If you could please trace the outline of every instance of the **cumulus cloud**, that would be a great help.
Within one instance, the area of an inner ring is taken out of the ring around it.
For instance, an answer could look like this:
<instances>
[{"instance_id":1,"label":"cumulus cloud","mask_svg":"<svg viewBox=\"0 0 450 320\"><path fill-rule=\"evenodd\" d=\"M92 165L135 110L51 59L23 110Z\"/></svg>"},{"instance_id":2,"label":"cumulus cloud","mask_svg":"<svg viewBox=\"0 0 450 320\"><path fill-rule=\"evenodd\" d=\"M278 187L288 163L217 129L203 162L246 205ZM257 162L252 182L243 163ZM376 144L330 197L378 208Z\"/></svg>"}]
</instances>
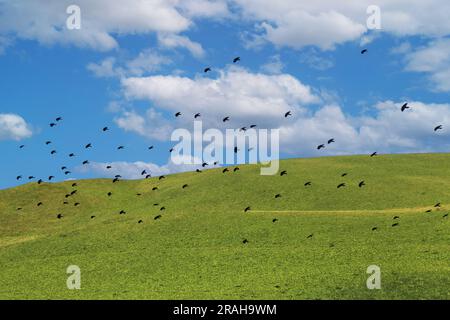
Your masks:
<instances>
[{"instance_id":1,"label":"cumulus cloud","mask_svg":"<svg viewBox=\"0 0 450 320\"><path fill-rule=\"evenodd\" d=\"M439 91L446 92L450 91L450 39L440 39L430 42L425 46L417 49L411 52L406 55L406 71L421 72L427 74L432 83L434 90Z\"/></svg>"},{"instance_id":2,"label":"cumulus cloud","mask_svg":"<svg viewBox=\"0 0 450 320\"><path fill-rule=\"evenodd\" d=\"M327 50L332 49L339 44L359 39L365 44L373 36L367 34L366 21L369 16L366 11L369 5L377 4L381 10L381 32L389 33L398 36L409 36L418 35L428 37L440 37L450 34L450 22L446 17L450 9L450 3L445 0L432 0L428 1L414 0L409 1L397 0L380 0L375 3L370 0L348 1L340 1L326 0L308 1L286 0L282 1L264 0L235 0L231 1L241 10L241 15L245 18L256 23L255 37L247 37L261 43L261 37L275 45L299 48L311 45Z\"/></svg>"},{"instance_id":3,"label":"cumulus cloud","mask_svg":"<svg viewBox=\"0 0 450 320\"><path fill-rule=\"evenodd\" d=\"M21 116L14 114L0 114L0 140L19 140L30 137L32 136L32 132L29 126L26 122Z\"/></svg>"},{"instance_id":4,"label":"cumulus cloud","mask_svg":"<svg viewBox=\"0 0 450 320\"><path fill-rule=\"evenodd\" d=\"M161 46L167 48L173 49L179 47L187 49L194 57L199 58L203 57L205 54L204 50L200 44L192 41L187 37L174 34L160 34L158 37L158 41Z\"/></svg>"}]
</instances>

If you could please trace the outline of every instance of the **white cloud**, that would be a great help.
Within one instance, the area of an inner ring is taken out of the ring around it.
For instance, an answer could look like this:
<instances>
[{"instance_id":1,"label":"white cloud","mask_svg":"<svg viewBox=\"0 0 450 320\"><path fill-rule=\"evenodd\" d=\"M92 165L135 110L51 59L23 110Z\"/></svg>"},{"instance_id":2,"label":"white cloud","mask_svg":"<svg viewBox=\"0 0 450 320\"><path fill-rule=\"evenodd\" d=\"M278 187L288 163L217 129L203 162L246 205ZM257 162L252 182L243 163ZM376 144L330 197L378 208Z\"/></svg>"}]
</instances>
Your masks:
<instances>
[{"instance_id":1,"label":"white cloud","mask_svg":"<svg viewBox=\"0 0 450 320\"><path fill-rule=\"evenodd\" d=\"M201 44L192 41L187 37L174 34L158 34L158 40L159 44L163 47L172 49L180 47L188 50L194 57L198 58L202 58L205 54Z\"/></svg>"},{"instance_id":2,"label":"white cloud","mask_svg":"<svg viewBox=\"0 0 450 320\"><path fill-rule=\"evenodd\" d=\"M428 74L433 86L433 90L446 92L450 91L450 39L440 39L429 42L426 46L417 49L411 52L406 55L406 71L421 72Z\"/></svg>"},{"instance_id":3,"label":"white cloud","mask_svg":"<svg viewBox=\"0 0 450 320\"><path fill-rule=\"evenodd\" d=\"M151 101L155 107L173 112L180 111L185 114L180 120L185 119L192 120L192 116L198 112L202 113L202 121L209 119L213 125L217 125L222 122L222 117L231 116L230 124L243 123L248 124L249 121L257 122L266 119L282 119L284 112L300 109L302 105L319 102L319 98L313 94L310 88L288 74L272 75L257 73L251 73L239 67L232 67L224 71L219 71L220 75L217 79L198 77L193 79L179 76L154 76L139 78L135 77L123 79L122 84L125 95L129 99L139 99Z\"/></svg>"},{"instance_id":4,"label":"white cloud","mask_svg":"<svg viewBox=\"0 0 450 320\"><path fill-rule=\"evenodd\" d=\"M14 114L0 114L0 140L19 140L30 137L32 136L32 132L29 126L26 122L21 116Z\"/></svg>"},{"instance_id":5,"label":"white cloud","mask_svg":"<svg viewBox=\"0 0 450 320\"><path fill-rule=\"evenodd\" d=\"M366 21L368 17L366 10L369 5L378 5L381 10L381 32L388 33L398 36L409 36L418 35L428 37L438 37L450 34L450 22L447 18L450 7L450 3L445 0L432 0L428 1L416 0L405 1L401 0L380 0L375 3L371 0L345 1L323 0L309 1L287 0L280 1L266 0L232 0L234 4L241 9L241 13L244 18L256 22L257 28L255 32L257 36L253 37L260 45L262 37L276 45L299 48L311 45L324 49L332 49L339 44L363 38L363 43L371 39L366 36ZM258 30L262 27L263 31Z\"/></svg>"},{"instance_id":6,"label":"white cloud","mask_svg":"<svg viewBox=\"0 0 450 320\"><path fill-rule=\"evenodd\" d=\"M261 70L264 72L271 74L278 74L282 73L284 66L284 65L281 60L279 55L275 55L271 57L270 57L269 61L265 64L261 66Z\"/></svg>"}]
</instances>

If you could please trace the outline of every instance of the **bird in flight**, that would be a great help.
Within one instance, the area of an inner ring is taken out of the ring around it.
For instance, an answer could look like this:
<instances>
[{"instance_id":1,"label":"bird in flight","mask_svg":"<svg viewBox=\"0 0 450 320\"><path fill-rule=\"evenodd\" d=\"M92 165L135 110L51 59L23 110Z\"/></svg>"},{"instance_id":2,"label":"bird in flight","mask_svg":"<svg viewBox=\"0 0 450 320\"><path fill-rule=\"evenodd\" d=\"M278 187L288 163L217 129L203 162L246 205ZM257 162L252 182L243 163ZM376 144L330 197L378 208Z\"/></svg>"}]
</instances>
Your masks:
<instances>
[{"instance_id":1,"label":"bird in flight","mask_svg":"<svg viewBox=\"0 0 450 320\"><path fill-rule=\"evenodd\" d=\"M284 116L286 119L287 117L292 115L291 112L292 111L289 111L285 113Z\"/></svg>"},{"instance_id":2,"label":"bird in flight","mask_svg":"<svg viewBox=\"0 0 450 320\"><path fill-rule=\"evenodd\" d=\"M437 207L435 208L440 207L441 207L441 203L439 202L435 204L434 207Z\"/></svg>"},{"instance_id":3,"label":"bird in flight","mask_svg":"<svg viewBox=\"0 0 450 320\"><path fill-rule=\"evenodd\" d=\"M373 157L377 155L377 152L373 152L370 156L371 157Z\"/></svg>"},{"instance_id":4,"label":"bird in flight","mask_svg":"<svg viewBox=\"0 0 450 320\"><path fill-rule=\"evenodd\" d=\"M241 242L244 244L248 244L250 242L246 239L245 239Z\"/></svg>"},{"instance_id":5,"label":"bird in flight","mask_svg":"<svg viewBox=\"0 0 450 320\"><path fill-rule=\"evenodd\" d=\"M105 127L101 130L104 132L108 131L110 129L107 127Z\"/></svg>"},{"instance_id":6,"label":"bird in flight","mask_svg":"<svg viewBox=\"0 0 450 320\"><path fill-rule=\"evenodd\" d=\"M408 105L408 103L404 103L401 107L401 112L404 112L405 110L410 108Z\"/></svg>"},{"instance_id":7,"label":"bird in flight","mask_svg":"<svg viewBox=\"0 0 450 320\"><path fill-rule=\"evenodd\" d=\"M222 173L228 172L229 171L228 168L224 168L222 171Z\"/></svg>"},{"instance_id":8,"label":"bird in flight","mask_svg":"<svg viewBox=\"0 0 450 320\"><path fill-rule=\"evenodd\" d=\"M345 187L347 185L344 183L340 183L337 187L338 189L342 187Z\"/></svg>"},{"instance_id":9,"label":"bird in flight","mask_svg":"<svg viewBox=\"0 0 450 320\"><path fill-rule=\"evenodd\" d=\"M304 186L306 187L307 186L311 186L312 183L309 181L305 183Z\"/></svg>"},{"instance_id":10,"label":"bird in flight","mask_svg":"<svg viewBox=\"0 0 450 320\"><path fill-rule=\"evenodd\" d=\"M23 149L25 146L26 145L21 145L20 144L19 149Z\"/></svg>"},{"instance_id":11,"label":"bird in flight","mask_svg":"<svg viewBox=\"0 0 450 320\"><path fill-rule=\"evenodd\" d=\"M307 239L312 239L314 235L315 234L311 234L307 236Z\"/></svg>"},{"instance_id":12,"label":"bird in flight","mask_svg":"<svg viewBox=\"0 0 450 320\"><path fill-rule=\"evenodd\" d=\"M57 153L57 151L56 150L52 150L51 153L51 155L53 155Z\"/></svg>"},{"instance_id":13,"label":"bird in flight","mask_svg":"<svg viewBox=\"0 0 450 320\"><path fill-rule=\"evenodd\" d=\"M163 215L158 215L154 217L154 220L157 220L161 218L162 216Z\"/></svg>"},{"instance_id":14,"label":"bird in flight","mask_svg":"<svg viewBox=\"0 0 450 320\"><path fill-rule=\"evenodd\" d=\"M154 147L155 146L152 146L148 147L148 150L152 150Z\"/></svg>"},{"instance_id":15,"label":"bird in flight","mask_svg":"<svg viewBox=\"0 0 450 320\"><path fill-rule=\"evenodd\" d=\"M51 141L46 141L45 144L48 145L52 143Z\"/></svg>"},{"instance_id":16,"label":"bird in flight","mask_svg":"<svg viewBox=\"0 0 450 320\"><path fill-rule=\"evenodd\" d=\"M235 63L241 60L240 57L236 57L233 59L233 63Z\"/></svg>"},{"instance_id":17,"label":"bird in flight","mask_svg":"<svg viewBox=\"0 0 450 320\"><path fill-rule=\"evenodd\" d=\"M348 175L347 173L343 173L342 175L341 173L341 177L344 177Z\"/></svg>"},{"instance_id":18,"label":"bird in flight","mask_svg":"<svg viewBox=\"0 0 450 320\"><path fill-rule=\"evenodd\" d=\"M85 149L92 148L92 144L90 143L88 143L85 147Z\"/></svg>"},{"instance_id":19,"label":"bird in flight","mask_svg":"<svg viewBox=\"0 0 450 320\"><path fill-rule=\"evenodd\" d=\"M447 213L443 215L443 218L447 218L448 217L448 213Z\"/></svg>"},{"instance_id":20,"label":"bird in flight","mask_svg":"<svg viewBox=\"0 0 450 320\"><path fill-rule=\"evenodd\" d=\"M177 117L181 116L181 112L177 112L176 114L175 112L175 117Z\"/></svg>"},{"instance_id":21,"label":"bird in flight","mask_svg":"<svg viewBox=\"0 0 450 320\"><path fill-rule=\"evenodd\" d=\"M225 122L230 120L229 116L228 116L222 119L224 120L221 121Z\"/></svg>"},{"instance_id":22,"label":"bird in flight","mask_svg":"<svg viewBox=\"0 0 450 320\"><path fill-rule=\"evenodd\" d=\"M329 139L327 143L330 144L335 142L334 138L330 138L332 139Z\"/></svg>"},{"instance_id":23,"label":"bird in flight","mask_svg":"<svg viewBox=\"0 0 450 320\"><path fill-rule=\"evenodd\" d=\"M56 120L58 122L63 120L62 117L57 117Z\"/></svg>"},{"instance_id":24,"label":"bird in flight","mask_svg":"<svg viewBox=\"0 0 450 320\"><path fill-rule=\"evenodd\" d=\"M281 194L276 194L275 196L275 200L276 199L281 197Z\"/></svg>"},{"instance_id":25,"label":"bird in flight","mask_svg":"<svg viewBox=\"0 0 450 320\"><path fill-rule=\"evenodd\" d=\"M361 54L365 54L368 50L367 49L363 49L362 51L361 49Z\"/></svg>"},{"instance_id":26,"label":"bird in flight","mask_svg":"<svg viewBox=\"0 0 450 320\"><path fill-rule=\"evenodd\" d=\"M90 161L86 160L85 161L84 160L82 164L85 165L89 164L89 162Z\"/></svg>"},{"instance_id":27,"label":"bird in flight","mask_svg":"<svg viewBox=\"0 0 450 320\"><path fill-rule=\"evenodd\" d=\"M318 146L317 145L317 150L319 150L326 147L324 146L326 145L322 144Z\"/></svg>"},{"instance_id":28,"label":"bird in flight","mask_svg":"<svg viewBox=\"0 0 450 320\"><path fill-rule=\"evenodd\" d=\"M392 224L392 227L395 227L399 225L399 223L396 223Z\"/></svg>"},{"instance_id":29,"label":"bird in flight","mask_svg":"<svg viewBox=\"0 0 450 320\"><path fill-rule=\"evenodd\" d=\"M280 176L287 175L287 171L285 170L283 170L280 174Z\"/></svg>"},{"instance_id":30,"label":"bird in flight","mask_svg":"<svg viewBox=\"0 0 450 320\"><path fill-rule=\"evenodd\" d=\"M189 184L185 184L181 187L184 189L189 186L187 185Z\"/></svg>"},{"instance_id":31,"label":"bird in flight","mask_svg":"<svg viewBox=\"0 0 450 320\"><path fill-rule=\"evenodd\" d=\"M399 219L401 217L397 216L395 216L394 215L393 220Z\"/></svg>"},{"instance_id":32,"label":"bird in flight","mask_svg":"<svg viewBox=\"0 0 450 320\"><path fill-rule=\"evenodd\" d=\"M206 73L212 70L210 69L212 68L208 67L204 69L204 73Z\"/></svg>"},{"instance_id":33,"label":"bird in flight","mask_svg":"<svg viewBox=\"0 0 450 320\"><path fill-rule=\"evenodd\" d=\"M363 180L364 181L359 182L358 186L361 188L363 186L365 186L365 181Z\"/></svg>"},{"instance_id":34,"label":"bird in flight","mask_svg":"<svg viewBox=\"0 0 450 320\"><path fill-rule=\"evenodd\" d=\"M443 126L441 125L439 125L435 127L434 129L435 133L437 130L442 130L443 128Z\"/></svg>"},{"instance_id":35,"label":"bird in flight","mask_svg":"<svg viewBox=\"0 0 450 320\"><path fill-rule=\"evenodd\" d=\"M240 170L239 167L235 167L233 170L233 172L239 171Z\"/></svg>"},{"instance_id":36,"label":"bird in flight","mask_svg":"<svg viewBox=\"0 0 450 320\"><path fill-rule=\"evenodd\" d=\"M278 220L279 219L275 218L271 221L274 223L278 221Z\"/></svg>"},{"instance_id":37,"label":"bird in flight","mask_svg":"<svg viewBox=\"0 0 450 320\"><path fill-rule=\"evenodd\" d=\"M200 113L196 113L194 116L194 120L195 119L201 116L201 114Z\"/></svg>"},{"instance_id":38,"label":"bird in flight","mask_svg":"<svg viewBox=\"0 0 450 320\"><path fill-rule=\"evenodd\" d=\"M50 127L54 127L57 125L54 123L50 123L49 125Z\"/></svg>"},{"instance_id":39,"label":"bird in flight","mask_svg":"<svg viewBox=\"0 0 450 320\"><path fill-rule=\"evenodd\" d=\"M120 146L116 149L121 150L125 148L126 147L122 146Z\"/></svg>"},{"instance_id":40,"label":"bird in flight","mask_svg":"<svg viewBox=\"0 0 450 320\"><path fill-rule=\"evenodd\" d=\"M70 157L75 157L75 154L74 153L70 153L69 156Z\"/></svg>"},{"instance_id":41,"label":"bird in flight","mask_svg":"<svg viewBox=\"0 0 450 320\"><path fill-rule=\"evenodd\" d=\"M379 228L378 227L374 227L370 230L375 231Z\"/></svg>"},{"instance_id":42,"label":"bird in flight","mask_svg":"<svg viewBox=\"0 0 450 320\"><path fill-rule=\"evenodd\" d=\"M63 216L61 213L57 215L57 219L61 219Z\"/></svg>"},{"instance_id":43,"label":"bird in flight","mask_svg":"<svg viewBox=\"0 0 450 320\"><path fill-rule=\"evenodd\" d=\"M247 206L244 210L244 212L247 212L252 209L251 208L250 205L248 208Z\"/></svg>"}]
</instances>

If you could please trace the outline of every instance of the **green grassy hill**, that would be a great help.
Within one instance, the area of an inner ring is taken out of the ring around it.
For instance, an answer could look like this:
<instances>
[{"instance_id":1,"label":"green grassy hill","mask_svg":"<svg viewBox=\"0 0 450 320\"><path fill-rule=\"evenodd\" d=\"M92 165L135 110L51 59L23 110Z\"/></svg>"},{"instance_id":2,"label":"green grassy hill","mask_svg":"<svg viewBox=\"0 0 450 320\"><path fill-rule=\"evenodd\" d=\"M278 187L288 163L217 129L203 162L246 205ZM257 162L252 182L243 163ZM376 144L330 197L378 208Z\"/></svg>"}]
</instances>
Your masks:
<instances>
[{"instance_id":1,"label":"green grassy hill","mask_svg":"<svg viewBox=\"0 0 450 320\"><path fill-rule=\"evenodd\" d=\"M443 217L450 207L450 154L423 154L416 155L347 156L312 159L294 159L282 161L280 170L287 170L287 176L261 176L257 165L240 166L240 170L223 174L221 169L171 175L161 181L156 178L138 181L81 180L76 188L71 187L73 181L51 184L29 184L0 192L0 298L105 299L362 299L450 299L450 218ZM382 290L368 290L366 286L366 268L374 264L381 267ZM66 286L66 267L77 264L81 269L82 290L68 290ZM70 204L64 204L66 194L74 190L78 192L67 199ZM336 189L340 182L345 182L347 187ZM366 186L359 188L358 182L365 180ZM312 181L312 186L304 187L306 181ZM243 212L247 206L252 207L248 213ZM63 219L57 219L58 212L63 214ZM433 208L439 201L442 208ZM161 213L162 219L153 220Z\"/></svg>"}]
</instances>

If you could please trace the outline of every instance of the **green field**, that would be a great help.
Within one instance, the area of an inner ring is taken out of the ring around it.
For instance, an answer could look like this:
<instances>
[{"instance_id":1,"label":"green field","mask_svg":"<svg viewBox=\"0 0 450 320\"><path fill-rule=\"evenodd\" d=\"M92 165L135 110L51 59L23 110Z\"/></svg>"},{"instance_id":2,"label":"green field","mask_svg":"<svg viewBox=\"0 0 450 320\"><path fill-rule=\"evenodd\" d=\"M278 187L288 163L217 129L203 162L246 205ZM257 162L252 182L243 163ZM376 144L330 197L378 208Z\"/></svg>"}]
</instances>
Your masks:
<instances>
[{"instance_id":1,"label":"green field","mask_svg":"<svg viewBox=\"0 0 450 320\"><path fill-rule=\"evenodd\" d=\"M450 218L444 216L450 210L450 154L351 156L283 160L279 170L287 170L287 176L261 176L257 165L240 166L240 170L223 174L221 169L171 175L162 180L155 178L137 181L85 180L77 181L78 187L71 188L73 181L51 184L29 184L0 192L0 299L376 299L450 299ZM81 269L81 290L68 290L66 286L66 267L77 264ZM378 265L381 269L381 290L367 290L368 265ZM64 204L65 195L75 189L79 191ZM358 182L365 179L366 186L359 188ZM341 182L348 184L343 188L335 188ZM312 181L312 186L304 187L305 181ZM58 213L64 214L62 219L56 219ZM442 208L433 208L439 201ZM161 213L162 219L153 220ZM247 206L252 208L244 214Z\"/></svg>"}]
</instances>

